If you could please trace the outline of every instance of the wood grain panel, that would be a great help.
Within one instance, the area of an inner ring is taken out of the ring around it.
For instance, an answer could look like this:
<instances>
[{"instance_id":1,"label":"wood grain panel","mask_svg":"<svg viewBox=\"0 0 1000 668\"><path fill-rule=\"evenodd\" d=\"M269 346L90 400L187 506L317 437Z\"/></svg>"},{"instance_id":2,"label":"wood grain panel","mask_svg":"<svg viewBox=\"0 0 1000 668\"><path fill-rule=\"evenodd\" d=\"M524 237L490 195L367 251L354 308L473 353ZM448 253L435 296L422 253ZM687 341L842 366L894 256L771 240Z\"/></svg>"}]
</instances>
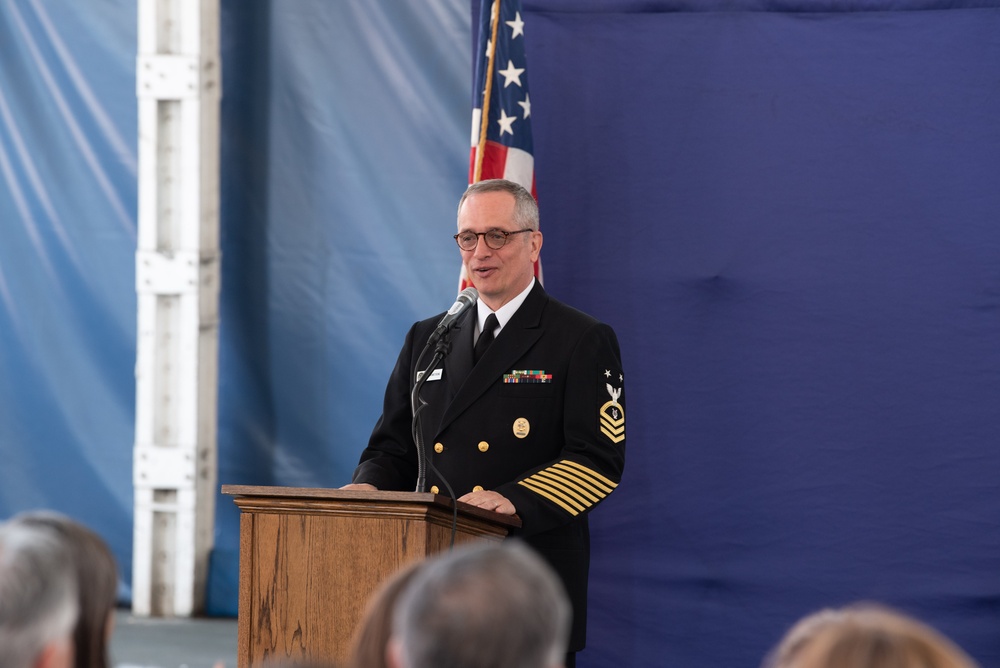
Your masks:
<instances>
[{"instance_id":1,"label":"wood grain panel","mask_svg":"<svg viewBox=\"0 0 1000 668\"><path fill-rule=\"evenodd\" d=\"M403 565L448 548L452 537L453 511L450 500L436 495L393 492L351 492L268 487L224 486L222 492L236 495L235 501L241 510L238 663L240 668L293 661L316 662L344 661L355 626L369 598L380 584ZM510 527L519 525L518 519L460 507L455 544L476 540L502 540Z\"/></svg>"}]
</instances>

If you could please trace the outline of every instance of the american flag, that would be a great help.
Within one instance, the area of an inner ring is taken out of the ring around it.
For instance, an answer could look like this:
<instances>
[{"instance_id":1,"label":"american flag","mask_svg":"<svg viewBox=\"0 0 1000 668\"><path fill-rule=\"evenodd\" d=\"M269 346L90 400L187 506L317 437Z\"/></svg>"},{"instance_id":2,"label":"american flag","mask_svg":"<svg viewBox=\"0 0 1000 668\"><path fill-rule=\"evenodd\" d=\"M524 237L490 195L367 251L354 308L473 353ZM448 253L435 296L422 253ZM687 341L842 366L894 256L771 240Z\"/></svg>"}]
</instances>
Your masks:
<instances>
[{"instance_id":1,"label":"american flag","mask_svg":"<svg viewBox=\"0 0 1000 668\"><path fill-rule=\"evenodd\" d=\"M480 13L479 35L475 54L476 72L474 83L469 183L487 179L502 178L521 184L537 198L535 183L531 113L524 40L525 25L522 17L520 0L483 0ZM462 289L472 284L463 269L460 283ZM535 264L535 275L541 281L540 261Z\"/></svg>"}]
</instances>

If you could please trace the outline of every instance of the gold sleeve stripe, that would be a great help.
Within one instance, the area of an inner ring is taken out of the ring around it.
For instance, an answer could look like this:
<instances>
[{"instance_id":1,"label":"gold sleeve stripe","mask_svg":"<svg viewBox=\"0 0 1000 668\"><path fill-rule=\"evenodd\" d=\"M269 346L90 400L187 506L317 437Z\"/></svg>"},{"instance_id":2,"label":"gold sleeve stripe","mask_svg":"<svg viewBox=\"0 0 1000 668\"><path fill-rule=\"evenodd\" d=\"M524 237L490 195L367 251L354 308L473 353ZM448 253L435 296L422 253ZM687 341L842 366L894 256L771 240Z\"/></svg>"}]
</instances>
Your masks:
<instances>
[{"instance_id":1,"label":"gold sleeve stripe","mask_svg":"<svg viewBox=\"0 0 1000 668\"><path fill-rule=\"evenodd\" d=\"M550 493L557 496L580 511L584 511L592 505L581 500L560 486L551 484L535 475L527 480L538 488L547 490Z\"/></svg>"},{"instance_id":2,"label":"gold sleeve stripe","mask_svg":"<svg viewBox=\"0 0 1000 668\"><path fill-rule=\"evenodd\" d=\"M590 476L596 480L601 482L612 490L616 488L617 484L593 470L570 460L562 460L559 465L564 465L571 466Z\"/></svg>"},{"instance_id":3,"label":"gold sleeve stripe","mask_svg":"<svg viewBox=\"0 0 1000 668\"><path fill-rule=\"evenodd\" d=\"M616 488L617 484L593 470L581 464L568 460L563 460L538 472L518 483L555 503L574 516L598 503L605 498Z\"/></svg>"},{"instance_id":4,"label":"gold sleeve stripe","mask_svg":"<svg viewBox=\"0 0 1000 668\"><path fill-rule=\"evenodd\" d=\"M552 495L541 489L537 488L526 479L518 482L523 486L546 498L555 503L573 516L576 516L580 513Z\"/></svg>"},{"instance_id":5,"label":"gold sleeve stripe","mask_svg":"<svg viewBox=\"0 0 1000 668\"><path fill-rule=\"evenodd\" d=\"M575 469L560 464L556 464L548 469L549 471L556 472L565 477L573 479L578 485L585 486L603 498L612 492L614 488L603 484L595 479L582 475Z\"/></svg>"},{"instance_id":6,"label":"gold sleeve stripe","mask_svg":"<svg viewBox=\"0 0 1000 668\"><path fill-rule=\"evenodd\" d=\"M579 496L585 497L584 500L585 503L589 501L588 505L595 503L602 499L607 495L595 490L583 481L568 477L559 473L554 466L537 473L533 477L543 478L570 488Z\"/></svg>"},{"instance_id":7,"label":"gold sleeve stripe","mask_svg":"<svg viewBox=\"0 0 1000 668\"><path fill-rule=\"evenodd\" d=\"M539 472L535 476L556 481L570 488L578 495L583 497L591 503L596 503L608 495L600 491L589 485L584 481L564 475L553 467Z\"/></svg>"},{"instance_id":8,"label":"gold sleeve stripe","mask_svg":"<svg viewBox=\"0 0 1000 668\"><path fill-rule=\"evenodd\" d=\"M580 464L565 459L554 466L561 467L572 467L579 471L578 475L582 474L596 483L600 483L607 487L609 495L619 484L609 480L596 471Z\"/></svg>"},{"instance_id":9,"label":"gold sleeve stripe","mask_svg":"<svg viewBox=\"0 0 1000 668\"><path fill-rule=\"evenodd\" d=\"M581 488L572 481L565 480L553 474L549 471L541 471L530 478L540 484L545 484L550 487L555 487L561 490L566 494L572 497L580 504L586 507L589 507L600 500L589 495L585 490Z\"/></svg>"}]
</instances>

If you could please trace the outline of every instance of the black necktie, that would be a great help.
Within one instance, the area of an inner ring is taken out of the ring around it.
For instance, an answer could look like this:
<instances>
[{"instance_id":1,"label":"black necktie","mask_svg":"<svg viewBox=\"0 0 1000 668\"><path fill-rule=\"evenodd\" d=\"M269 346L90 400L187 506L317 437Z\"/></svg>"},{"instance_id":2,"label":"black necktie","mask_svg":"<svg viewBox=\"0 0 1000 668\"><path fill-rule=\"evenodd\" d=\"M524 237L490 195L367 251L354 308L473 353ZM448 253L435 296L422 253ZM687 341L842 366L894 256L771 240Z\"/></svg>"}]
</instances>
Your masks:
<instances>
[{"instance_id":1,"label":"black necktie","mask_svg":"<svg viewBox=\"0 0 1000 668\"><path fill-rule=\"evenodd\" d=\"M486 320L483 329L475 346L474 351L474 362L478 363L483 354L493 341L495 337L494 332L499 323L495 314L491 313Z\"/></svg>"}]
</instances>

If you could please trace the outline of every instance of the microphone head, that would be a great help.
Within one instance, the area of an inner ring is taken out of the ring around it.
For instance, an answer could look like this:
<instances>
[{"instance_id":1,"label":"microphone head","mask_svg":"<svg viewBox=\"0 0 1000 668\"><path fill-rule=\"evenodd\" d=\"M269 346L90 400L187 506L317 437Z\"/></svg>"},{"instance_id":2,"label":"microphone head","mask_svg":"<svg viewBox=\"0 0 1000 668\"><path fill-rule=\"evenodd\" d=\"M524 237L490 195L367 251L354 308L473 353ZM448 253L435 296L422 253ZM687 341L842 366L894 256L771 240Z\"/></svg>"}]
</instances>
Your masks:
<instances>
[{"instance_id":1,"label":"microphone head","mask_svg":"<svg viewBox=\"0 0 1000 668\"><path fill-rule=\"evenodd\" d=\"M468 287L461 291L458 297L458 299L463 301L467 301L471 304L475 304L478 300L479 296L478 290L474 287Z\"/></svg>"},{"instance_id":2,"label":"microphone head","mask_svg":"<svg viewBox=\"0 0 1000 668\"><path fill-rule=\"evenodd\" d=\"M469 287L462 291L458 296L455 302L444 317L452 316L456 316L471 307L475 305L478 299L478 292L474 287Z\"/></svg>"}]
</instances>

